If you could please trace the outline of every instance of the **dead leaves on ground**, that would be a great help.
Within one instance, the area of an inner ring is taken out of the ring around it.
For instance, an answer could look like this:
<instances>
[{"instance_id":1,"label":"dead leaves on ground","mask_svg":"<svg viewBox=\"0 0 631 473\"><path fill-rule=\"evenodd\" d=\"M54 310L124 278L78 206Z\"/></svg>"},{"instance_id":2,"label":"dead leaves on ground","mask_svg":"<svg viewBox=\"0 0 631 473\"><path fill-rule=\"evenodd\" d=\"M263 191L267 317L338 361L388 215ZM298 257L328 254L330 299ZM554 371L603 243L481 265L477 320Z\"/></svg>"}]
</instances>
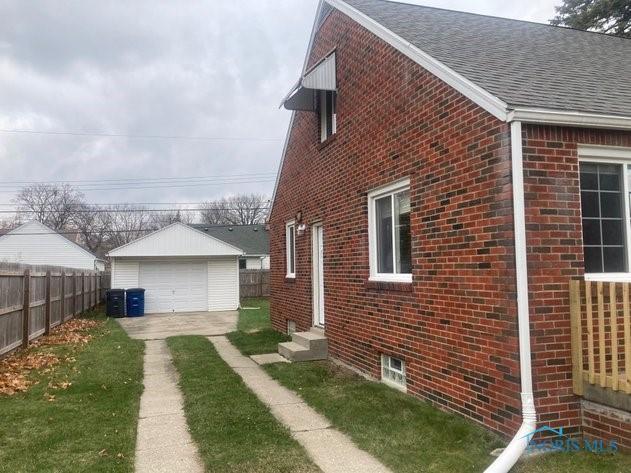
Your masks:
<instances>
[{"instance_id":1,"label":"dead leaves on ground","mask_svg":"<svg viewBox=\"0 0 631 473\"><path fill-rule=\"evenodd\" d=\"M50 335L42 337L30 345L36 350L31 349L19 352L0 360L0 395L11 395L28 390L30 386L38 382L28 375L32 371L46 373L54 371L56 365L62 362L72 363L76 359L71 356L60 356L47 351L38 351L39 348L63 345L76 346L83 346L93 338L89 331L103 325L102 321L83 319L73 319L52 330ZM72 385L67 380L55 381L50 380L48 388L53 390L66 389ZM56 399L54 395L46 393L45 397L50 403Z\"/></svg>"}]
</instances>

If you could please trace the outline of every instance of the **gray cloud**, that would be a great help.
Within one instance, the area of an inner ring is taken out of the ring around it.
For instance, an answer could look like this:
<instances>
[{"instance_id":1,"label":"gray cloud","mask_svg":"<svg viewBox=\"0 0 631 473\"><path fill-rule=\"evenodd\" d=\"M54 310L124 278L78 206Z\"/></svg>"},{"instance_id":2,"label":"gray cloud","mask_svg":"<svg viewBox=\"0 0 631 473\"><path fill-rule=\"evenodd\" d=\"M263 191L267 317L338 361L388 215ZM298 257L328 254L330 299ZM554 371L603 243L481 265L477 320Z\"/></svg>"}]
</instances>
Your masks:
<instances>
[{"instance_id":1,"label":"gray cloud","mask_svg":"<svg viewBox=\"0 0 631 473\"><path fill-rule=\"evenodd\" d=\"M277 141L198 141L100 137L0 134L0 164L4 171L2 180L110 179L124 177L167 177L267 173L276 171L290 112L278 109L278 102L296 80L303 60L317 0L223 0L163 2L148 1L75 1L25 2L21 0L0 0L0 128L63 131L93 131L132 134L272 138ZM136 201L196 201L242 191L272 193L273 182L255 182L247 184L151 190L96 191L85 194L93 202ZM543 21L552 16L554 1L515 2L490 0L475 2L476 12ZM472 11L472 2L456 0L427 1L422 4ZM13 196L0 187L0 202L8 202Z\"/></svg>"}]
</instances>

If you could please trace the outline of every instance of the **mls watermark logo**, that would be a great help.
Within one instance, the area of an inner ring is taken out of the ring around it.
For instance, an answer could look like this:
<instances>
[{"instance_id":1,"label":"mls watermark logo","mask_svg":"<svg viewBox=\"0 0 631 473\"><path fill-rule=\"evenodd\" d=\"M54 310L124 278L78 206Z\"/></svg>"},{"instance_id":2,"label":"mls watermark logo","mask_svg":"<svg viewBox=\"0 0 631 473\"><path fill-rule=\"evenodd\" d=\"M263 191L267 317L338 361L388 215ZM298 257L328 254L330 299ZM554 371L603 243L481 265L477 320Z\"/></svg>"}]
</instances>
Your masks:
<instances>
[{"instance_id":1,"label":"mls watermark logo","mask_svg":"<svg viewBox=\"0 0 631 473\"><path fill-rule=\"evenodd\" d=\"M527 451L532 452L560 452L567 453L584 451L602 454L607 453L609 454L618 452L618 442L613 439L602 439L596 438L579 440L564 436L563 427L556 429L549 426L543 426L528 434L523 437L528 443ZM534 440L535 435L541 433L553 435L540 440Z\"/></svg>"}]
</instances>

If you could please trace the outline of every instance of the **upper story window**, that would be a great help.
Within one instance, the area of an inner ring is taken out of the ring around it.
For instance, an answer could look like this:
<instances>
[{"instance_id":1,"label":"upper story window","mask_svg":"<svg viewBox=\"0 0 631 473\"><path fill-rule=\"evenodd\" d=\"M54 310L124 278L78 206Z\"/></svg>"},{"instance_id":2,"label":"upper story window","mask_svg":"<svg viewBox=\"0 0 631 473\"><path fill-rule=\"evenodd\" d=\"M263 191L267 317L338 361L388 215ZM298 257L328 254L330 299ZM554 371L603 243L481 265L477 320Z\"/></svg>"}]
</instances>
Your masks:
<instances>
[{"instance_id":1,"label":"upper story window","mask_svg":"<svg viewBox=\"0 0 631 473\"><path fill-rule=\"evenodd\" d=\"M320 140L323 142L336 133L336 107L337 93L334 91L319 91L319 106L318 104L320 123Z\"/></svg>"},{"instance_id":2,"label":"upper story window","mask_svg":"<svg viewBox=\"0 0 631 473\"><path fill-rule=\"evenodd\" d=\"M286 277L291 278L296 278L295 259L295 243L296 229L295 222L292 221L286 224Z\"/></svg>"},{"instance_id":3,"label":"upper story window","mask_svg":"<svg viewBox=\"0 0 631 473\"><path fill-rule=\"evenodd\" d=\"M628 160L616 158L619 153L609 150L615 156L610 158L605 156L582 158L580 165L581 204L585 270L586 274L616 273L620 274L629 273L631 262L631 216L630 212L631 200L631 149ZM595 154L607 154L607 148L596 148Z\"/></svg>"},{"instance_id":4,"label":"upper story window","mask_svg":"<svg viewBox=\"0 0 631 473\"><path fill-rule=\"evenodd\" d=\"M411 238L410 217L410 188L409 179L368 193L369 217L370 279L377 281L412 282Z\"/></svg>"}]
</instances>

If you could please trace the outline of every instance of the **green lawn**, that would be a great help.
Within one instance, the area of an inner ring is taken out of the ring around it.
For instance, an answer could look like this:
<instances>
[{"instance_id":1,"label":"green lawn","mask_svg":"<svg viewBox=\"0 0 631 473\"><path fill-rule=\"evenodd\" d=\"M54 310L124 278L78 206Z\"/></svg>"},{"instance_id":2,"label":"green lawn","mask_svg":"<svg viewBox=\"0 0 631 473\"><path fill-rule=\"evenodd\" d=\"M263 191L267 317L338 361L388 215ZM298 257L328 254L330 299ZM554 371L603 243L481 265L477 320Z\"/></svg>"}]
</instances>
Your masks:
<instances>
[{"instance_id":1,"label":"green lawn","mask_svg":"<svg viewBox=\"0 0 631 473\"><path fill-rule=\"evenodd\" d=\"M479 426L456 415L444 413L426 403L403 394L378 383L368 381L329 362L310 362L312 363L274 364L263 367L278 381L297 392L312 406L331 420L335 427L349 435L360 447L373 454L396 473L429 472L443 473L480 472L494 460L489 454L493 449L506 445L504 441ZM512 470L516 473L581 473L593 472L614 473L631 472L631 456L620 454L609 456L584 453L571 453L545 456L522 462ZM230 340L245 354L261 353L275 351L273 336L265 331L258 333L235 332L229 335ZM248 319L243 325L267 327L270 314L262 309L254 316L242 312L241 319Z\"/></svg>"},{"instance_id":2,"label":"green lawn","mask_svg":"<svg viewBox=\"0 0 631 473\"><path fill-rule=\"evenodd\" d=\"M264 298L258 298L254 299L245 299L242 303L242 307L239 312L239 317L236 332L228 333L227 338L245 355L251 355L276 352L278 343L290 340L289 336L278 332L272 329L269 314L269 301ZM259 309L248 309L243 307L255 307Z\"/></svg>"},{"instance_id":3,"label":"green lawn","mask_svg":"<svg viewBox=\"0 0 631 473\"><path fill-rule=\"evenodd\" d=\"M269 316L269 300L266 298L249 298L241 301L242 308L240 309L237 327L237 331L248 332L257 331L265 329L271 329L271 322Z\"/></svg>"},{"instance_id":4,"label":"green lawn","mask_svg":"<svg viewBox=\"0 0 631 473\"><path fill-rule=\"evenodd\" d=\"M311 462L302 448L290 435L288 430L276 421L270 412L244 384L240 378L220 357L207 339L199 336L170 337L167 341L180 377L180 386L184 394L186 415L190 431L197 445L208 472L218 473L227 472L276 473L291 472L295 473L320 471Z\"/></svg>"},{"instance_id":5,"label":"green lawn","mask_svg":"<svg viewBox=\"0 0 631 473\"><path fill-rule=\"evenodd\" d=\"M94 339L81 349L76 346L50 346L33 349L40 351L48 351L68 359L50 371L34 374L38 382L27 392L10 396L0 396L0 471L13 472L133 472L133 467L139 400L142 390L142 358L144 347L142 342L129 339L117 323L110 319L101 328L93 329ZM54 389L54 386L67 382L73 383L65 389ZM92 315L103 319L102 312Z\"/></svg>"}]
</instances>

